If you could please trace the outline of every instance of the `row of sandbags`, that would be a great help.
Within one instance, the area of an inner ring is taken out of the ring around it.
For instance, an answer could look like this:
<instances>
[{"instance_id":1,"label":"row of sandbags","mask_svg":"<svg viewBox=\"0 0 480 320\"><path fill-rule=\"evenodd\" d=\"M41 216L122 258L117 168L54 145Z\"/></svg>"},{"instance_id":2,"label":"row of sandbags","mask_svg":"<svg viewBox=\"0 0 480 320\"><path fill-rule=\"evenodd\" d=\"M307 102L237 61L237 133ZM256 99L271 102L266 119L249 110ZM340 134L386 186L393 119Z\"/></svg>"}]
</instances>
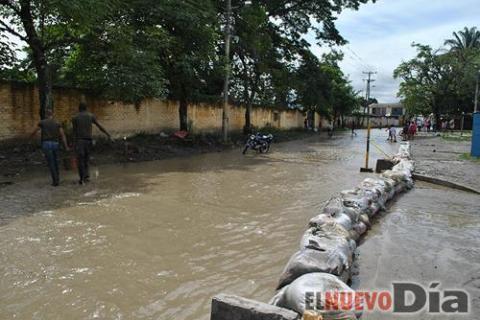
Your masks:
<instances>
[{"instance_id":1,"label":"row of sandbags","mask_svg":"<svg viewBox=\"0 0 480 320\"><path fill-rule=\"evenodd\" d=\"M365 179L357 188L341 192L341 194L329 200L320 214L310 220L309 226L302 238L299 249L289 260L281 276L277 288L278 292L270 303L278 306L293 310L303 315L305 309L305 298L307 292L330 292L334 291L349 292L354 291L347 286L352 276L352 263L357 242L370 226L371 221L381 210L385 209L386 204L397 195L413 187L412 173L414 169L414 164L410 157L410 148L408 142L401 145L399 152L392 160L396 164L392 170L386 171L377 177ZM362 313L351 311L335 311L317 310L326 319L358 319Z\"/></svg>"}]
</instances>

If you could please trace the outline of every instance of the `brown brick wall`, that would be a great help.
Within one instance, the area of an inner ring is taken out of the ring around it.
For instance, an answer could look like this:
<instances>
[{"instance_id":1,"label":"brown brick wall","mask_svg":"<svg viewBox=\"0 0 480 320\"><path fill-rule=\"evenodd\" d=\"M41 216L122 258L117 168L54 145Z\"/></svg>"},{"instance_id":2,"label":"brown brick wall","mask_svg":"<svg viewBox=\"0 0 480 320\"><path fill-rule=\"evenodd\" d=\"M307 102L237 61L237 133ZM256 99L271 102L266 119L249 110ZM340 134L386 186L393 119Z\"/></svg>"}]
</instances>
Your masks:
<instances>
[{"instance_id":1,"label":"brown brick wall","mask_svg":"<svg viewBox=\"0 0 480 320\"><path fill-rule=\"evenodd\" d=\"M115 136L130 135L141 132L155 133L163 130L169 131L178 129L179 125L178 103L171 101L152 99L145 100L138 106L115 101L108 101L87 96L86 100L90 111L96 114L99 121ZM0 141L23 138L32 132L39 120L39 105L38 92L34 86L0 81ZM288 129L303 127L304 115L298 111L279 111L267 108L254 108L251 117L253 125L257 127L263 127L269 125L277 128ZM193 132L214 132L221 130L222 118L222 107L217 105L191 104L188 110ZM78 105L82 97L81 92L73 89L57 88L54 93L55 118L70 127L70 119L77 111ZM244 123L245 108L231 106L229 116L231 130L242 130Z\"/></svg>"}]
</instances>

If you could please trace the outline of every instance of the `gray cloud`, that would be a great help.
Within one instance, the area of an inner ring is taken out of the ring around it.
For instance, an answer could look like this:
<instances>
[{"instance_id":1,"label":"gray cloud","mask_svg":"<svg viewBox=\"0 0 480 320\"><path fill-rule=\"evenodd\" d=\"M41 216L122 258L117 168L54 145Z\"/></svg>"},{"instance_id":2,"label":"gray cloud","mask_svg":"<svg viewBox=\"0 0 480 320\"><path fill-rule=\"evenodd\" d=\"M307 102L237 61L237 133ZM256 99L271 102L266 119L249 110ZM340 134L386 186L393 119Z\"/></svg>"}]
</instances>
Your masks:
<instances>
[{"instance_id":1,"label":"gray cloud","mask_svg":"<svg viewBox=\"0 0 480 320\"><path fill-rule=\"evenodd\" d=\"M370 3L361 7L359 11L346 11L338 17L337 26L343 36L349 41L348 45L342 48L345 53L345 60L340 64L345 74L349 75L353 85L358 90L364 90L365 86L362 71L377 71L375 86L372 90L372 95L383 102L395 102L399 100L396 96L398 91L399 80L393 79L393 71L402 62L410 59L415 55L415 51L411 46L412 42L427 44L436 48L442 46L445 39L450 38L453 31L457 31L466 26L478 26L480 14L480 6L477 0L452 1L444 0L381 0L374 4ZM313 49L318 55L329 50L314 45Z\"/></svg>"}]
</instances>

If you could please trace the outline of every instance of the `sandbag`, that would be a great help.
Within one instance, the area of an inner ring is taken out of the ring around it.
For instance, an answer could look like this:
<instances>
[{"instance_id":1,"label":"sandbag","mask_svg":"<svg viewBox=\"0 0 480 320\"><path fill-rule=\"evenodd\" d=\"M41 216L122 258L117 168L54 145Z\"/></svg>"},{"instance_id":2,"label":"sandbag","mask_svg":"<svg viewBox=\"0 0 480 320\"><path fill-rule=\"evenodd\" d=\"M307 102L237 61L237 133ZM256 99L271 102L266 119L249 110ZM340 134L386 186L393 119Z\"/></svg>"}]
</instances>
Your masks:
<instances>
[{"instance_id":1,"label":"sandbag","mask_svg":"<svg viewBox=\"0 0 480 320\"><path fill-rule=\"evenodd\" d=\"M334 293L341 293L354 294L354 291L341 281L334 275L323 273L310 273L302 276L297 279L289 285L285 287L276 294L270 303L276 306L289 309L295 311L300 314L303 314L306 310L306 294L314 292L318 294L321 298L321 307L326 305L325 297L327 292ZM356 310L356 306L352 305L350 310L343 311L341 310L328 310L322 309L317 311L322 315L325 320L341 319L350 320L355 320L361 317L362 312Z\"/></svg>"},{"instance_id":2,"label":"sandbag","mask_svg":"<svg viewBox=\"0 0 480 320\"><path fill-rule=\"evenodd\" d=\"M405 171L413 172L414 170L414 162L409 160L402 160L391 169L394 171L402 171L407 170Z\"/></svg>"},{"instance_id":3,"label":"sandbag","mask_svg":"<svg viewBox=\"0 0 480 320\"><path fill-rule=\"evenodd\" d=\"M341 196L343 200L343 205L346 207L351 207L358 208L362 210L363 210L367 208L369 203L368 199L364 197L361 189L360 188L356 188L356 189L341 192Z\"/></svg>"},{"instance_id":4,"label":"sandbag","mask_svg":"<svg viewBox=\"0 0 480 320\"><path fill-rule=\"evenodd\" d=\"M335 222L346 230L351 230L352 228L353 223L350 217L346 214L343 213L336 217L334 217Z\"/></svg>"},{"instance_id":5,"label":"sandbag","mask_svg":"<svg viewBox=\"0 0 480 320\"><path fill-rule=\"evenodd\" d=\"M333 248L337 248L342 247L351 246L349 239L346 233L342 231L338 232L338 229L331 229L329 230L313 228L309 228L302 237L300 244L300 250L308 248L317 250L322 251L327 251ZM357 247L355 243L352 252Z\"/></svg>"},{"instance_id":6,"label":"sandbag","mask_svg":"<svg viewBox=\"0 0 480 320\"><path fill-rule=\"evenodd\" d=\"M367 225L362 222L358 222L352 226L352 229L359 233L361 235L365 234L367 231Z\"/></svg>"},{"instance_id":7,"label":"sandbag","mask_svg":"<svg viewBox=\"0 0 480 320\"><path fill-rule=\"evenodd\" d=\"M376 202L383 208L391 195L390 193L392 192L393 186L388 183L382 179L374 179L368 178L361 183L361 187L364 191L366 195L368 195L372 202Z\"/></svg>"},{"instance_id":8,"label":"sandbag","mask_svg":"<svg viewBox=\"0 0 480 320\"><path fill-rule=\"evenodd\" d=\"M301 276L305 274L318 272L332 274L340 277L344 282L348 282L351 278L351 265L347 267L344 263L343 253L335 251L336 250L326 252L308 248L296 252L290 259L281 275L277 288L278 290L291 283ZM348 263L351 263L351 255Z\"/></svg>"},{"instance_id":9,"label":"sandbag","mask_svg":"<svg viewBox=\"0 0 480 320\"><path fill-rule=\"evenodd\" d=\"M307 273L320 272L333 274L339 276L344 282L348 282L351 278L351 267L353 258L353 254L356 248L356 242L347 237L343 234L339 234L332 230L328 232L314 228L310 228L305 232L300 244L300 251L296 252L290 259L281 275L277 289L279 289L289 284L302 275Z\"/></svg>"},{"instance_id":10,"label":"sandbag","mask_svg":"<svg viewBox=\"0 0 480 320\"><path fill-rule=\"evenodd\" d=\"M371 228L372 225L371 224L370 219L368 215L369 214L363 214L361 215L360 216L359 221L360 221L366 225L368 227L366 228Z\"/></svg>"},{"instance_id":11,"label":"sandbag","mask_svg":"<svg viewBox=\"0 0 480 320\"><path fill-rule=\"evenodd\" d=\"M395 181L392 179L391 179L384 177L380 177L390 188L391 189L387 190L387 201L388 201L394 198L396 194L395 187Z\"/></svg>"},{"instance_id":12,"label":"sandbag","mask_svg":"<svg viewBox=\"0 0 480 320\"><path fill-rule=\"evenodd\" d=\"M410 180L411 178L411 173L405 170L388 170L384 172L383 171L382 176L393 180L394 180L396 184L402 182L406 182Z\"/></svg>"},{"instance_id":13,"label":"sandbag","mask_svg":"<svg viewBox=\"0 0 480 320\"><path fill-rule=\"evenodd\" d=\"M334 218L324 214L320 214L310 220L309 224L309 228L314 228L317 232L321 232L325 234L329 234L329 233L338 235L345 238L349 238L349 232L343 227L336 222Z\"/></svg>"},{"instance_id":14,"label":"sandbag","mask_svg":"<svg viewBox=\"0 0 480 320\"><path fill-rule=\"evenodd\" d=\"M373 203L369 206L368 216L371 218L378 214L382 209L382 207L379 203L375 202L371 202Z\"/></svg>"},{"instance_id":15,"label":"sandbag","mask_svg":"<svg viewBox=\"0 0 480 320\"><path fill-rule=\"evenodd\" d=\"M336 216L331 216L325 213L321 213L323 214L318 215L311 219L309 223L309 227L316 227L320 226L324 224L331 224L333 223L341 227L347 231L351 230L352 226L352 222L349 216L343 213L340 214Z\"/></svg>"},{"instance_id":16,"label":"sandbag","mask_svg":"<svg viewBox=\"0 0 480 320\"><path fill-rule=\"evenodd\" d=\"M359 211L354 208L344 206L344 202L342 198L336 197L334 197L329 200L322 211L322 213L327 214L333 217L338 217L342 215L343 214L345 214L349 217L352 222L356 222L358 219L359 213L360 215Z\"/></svg>"}]
</instances>

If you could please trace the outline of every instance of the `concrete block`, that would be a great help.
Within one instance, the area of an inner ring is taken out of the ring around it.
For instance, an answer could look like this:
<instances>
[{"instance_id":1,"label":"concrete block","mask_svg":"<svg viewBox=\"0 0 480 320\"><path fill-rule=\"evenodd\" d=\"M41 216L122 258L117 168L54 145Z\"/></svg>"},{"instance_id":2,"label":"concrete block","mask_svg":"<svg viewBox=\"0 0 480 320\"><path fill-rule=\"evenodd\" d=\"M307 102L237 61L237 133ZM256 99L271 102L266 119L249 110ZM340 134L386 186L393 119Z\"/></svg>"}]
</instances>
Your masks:
<instances>
[{"instance_id":1,"label":"concrete block","mask_svg":"<svg viewBox=\"0 0 480 320\"><path fill-rule=\"evenodd\" d=\"M394 164L392 161L385 159L379 159L377 160L376 169L376 173L382 173L383 171L390 170L393 168Z\"/></svg>"},{"instance_id":2,"label":"concrete block","mask_svg":"<svg viewBox=\"0 0 480 320\"><path fill-rule=\"evenodd\" d=\"M290 310L255 301L232 295L221 294L216 296L212 299L211 320L296 320L300 318L298 314Z\"/></svg>"}]
</instances>

